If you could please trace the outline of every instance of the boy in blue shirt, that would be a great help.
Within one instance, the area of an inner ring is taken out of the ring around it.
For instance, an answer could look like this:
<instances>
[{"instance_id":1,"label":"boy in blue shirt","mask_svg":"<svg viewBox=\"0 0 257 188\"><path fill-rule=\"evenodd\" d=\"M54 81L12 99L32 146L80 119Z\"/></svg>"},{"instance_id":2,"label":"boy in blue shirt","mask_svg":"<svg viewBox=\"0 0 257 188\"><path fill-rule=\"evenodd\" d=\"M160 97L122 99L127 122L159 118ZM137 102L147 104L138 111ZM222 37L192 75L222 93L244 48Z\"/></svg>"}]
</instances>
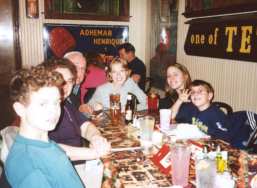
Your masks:
<instances>
[{"instance_id":1,"label":"boy in blue shirt","mask_svg":"<svg viewBox=\"0 0 257 188\"><path fill-rule=\"evenodd\" d=\"M176 119L177 122L189 123L197 125L199 129L208 134L214 138L221 139L230 142L230 134L228 129L228 125L227 118L223 111L222 111L216 106L211 103L214 96L214 92L213 88L209 83L202 80L195 80L191 83L190 90L190 94L191 102L186 101L186 98L180 98L181 104L177 110Z\"/></svg>"},{"instance_id":2,"label":"boy in blue shirt","mask_svg":"<svg viewBox=\"0 0 257 188\"><path fill-rule=\"evenodd\" d=\"M60 113L61 113L60 106L61 97L59 87L60 89L64 82L62 76L58 73L47 70L42 66L38 66L27 70L22 70L15 75L11 81L10 88L11 96L14 102L13 107L21 120L19 134L17 135L7 158L5 166L5 172L10 185L15 188L35 188L33 187L42 188L71 188L69 187L80 188L84 187L66 155L64 151L54 142L48 139L48 132L54 129L59 119Z\"/></svg>"},{"instance_id":3,"label":"boy in blue shirt","mask_svg":"<svg viewBox=\"0 0 257 188\"><path fill-rule=\"evenodd\" d=\"M199 128L201 130L213 138L221 139L227 141L233 146L239 148L244 149L248 146L250 134L256 129L256 123L257 115L251 112L243 111L237 112L227 115L215 105L211 103L214 97L214 89L209 83L202 80L195 80L191 83L190 90L190 94L191 102L188 101L188 95L183 95L179 96L179 103L176 108L173 108L173 113L175 114L177 122L189 123L197 125Z\"/></svg>"}]
</instances>

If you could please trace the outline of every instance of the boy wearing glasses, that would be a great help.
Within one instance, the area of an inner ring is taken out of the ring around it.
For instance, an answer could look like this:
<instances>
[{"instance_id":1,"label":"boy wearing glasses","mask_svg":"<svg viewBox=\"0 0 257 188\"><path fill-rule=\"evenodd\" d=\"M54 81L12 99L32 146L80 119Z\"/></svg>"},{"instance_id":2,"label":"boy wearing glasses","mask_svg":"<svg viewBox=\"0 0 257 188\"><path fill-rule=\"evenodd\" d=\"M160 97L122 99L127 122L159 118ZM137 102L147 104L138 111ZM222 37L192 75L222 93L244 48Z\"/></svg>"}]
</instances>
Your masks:
<instances>
[{"instance_id":1,"label":"boy wearing glasses","mask_svg":"<svg viewBox=\"0 0 257 188\"><path fill-rule=\"evenodd\" d=\"M202 80L195 80L191 83L190 90L191 88L190 95L191 102L186 102L185 98L180 99L181 103L180 107L176 116L176 121L181 122L194 124L198 126L200 130L210 135L211 137L224 140L230 143L235 147L243 149L249 147L249 143L252 136L253 137L256 131L256 126L257 114L252 112L244 111L240 111L227 115L215 105L211 104L214 97L214 89L209 83Z\"/></svg>"},{"instance_id":2,"label":"boy wearing glasses","mask_svg":"<svg viewBox=\"0 0 257 188\"><path fill-rule=\"evenodd\" d=\"M214 91L212 86L208 82L201 80L194 80L190 86L190 96L191 102L188 102L184 99L178 99L181 101L181 105L179 109L175 118L177 122L189 123L197 125L200 130L213 137L224 140L230 142L230 135L228 130L228 126L227 117L222 110L221 110L216 106L211 103L214 97Z\"/></svg>"}]
</instances>

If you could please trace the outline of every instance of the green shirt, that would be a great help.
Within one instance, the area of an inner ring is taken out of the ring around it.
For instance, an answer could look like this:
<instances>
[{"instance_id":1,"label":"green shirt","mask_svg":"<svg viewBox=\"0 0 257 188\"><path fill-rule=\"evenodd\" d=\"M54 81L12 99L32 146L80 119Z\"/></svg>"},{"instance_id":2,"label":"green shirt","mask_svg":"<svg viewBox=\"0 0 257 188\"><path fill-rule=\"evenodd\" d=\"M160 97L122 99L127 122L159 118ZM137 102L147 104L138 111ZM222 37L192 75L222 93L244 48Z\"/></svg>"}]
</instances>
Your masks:
<instances>
[{"instance_id":1,"label":"green shirt","mask_svg":"<svg viewBox=\"0 0 257 188\"><path fill-rule=\"evenodd\" d=\"M5 169L7 178L9 182L13 188L80 188L84 187L80 179L77 174L63 150L53 141L45 142L36 140L28 139L19 135L17 135L14 143L11 149L7 158Z\"/></svg>"}]
</instances>

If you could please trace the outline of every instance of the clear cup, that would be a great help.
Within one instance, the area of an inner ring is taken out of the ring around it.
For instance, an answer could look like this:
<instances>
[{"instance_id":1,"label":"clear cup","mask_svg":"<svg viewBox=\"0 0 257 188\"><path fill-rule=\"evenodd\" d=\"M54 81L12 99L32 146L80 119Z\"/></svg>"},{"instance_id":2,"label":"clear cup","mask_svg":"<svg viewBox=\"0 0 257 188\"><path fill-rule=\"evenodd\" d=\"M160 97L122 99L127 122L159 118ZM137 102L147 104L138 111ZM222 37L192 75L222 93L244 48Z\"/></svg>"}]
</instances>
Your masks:
<instances>
[{"instance_id":1,"label":"clear cup","mask_svg":"<svg viewBox=\"0 0 257 188\"><path fill-rule=\"evenodd\" d=\"M154 128L155 120L155 118L151 116L147 116L137 119L139 120L140 130L140 136L141 140L147 141L151 142L152 140L152 136Z\"/></svg>"},{"instance_id":2,"label":"clear cup","mask_svg":"<svg viewBox=\"0 0 257 188\"><path fill-rule=\"evenodd\" d=\"M160 128L163 130L169 130L170 128L171 114L171 110L169 109L160 109Z\"/></svg>"},{"instance_id":3,"label":"clear cup","mask_svg":"<svg viewBox=\"0 0 257 188\"><path fill-rule=\"evenodd\" d=\"M153 116L144 116L146 117L139 118L140 132L140 137L142 140L151 141L152 141L152 138L154 126L155 120Z\"/></svg>"},{"instance_id":4,"label":"clear cup","mask_svg":"<svg viewBox=\"0 0 257 188\"><path fill-rule=\"evenodd\" d=\"M182 186L184 187L188 185L189 170L190 158L191 152L190 147L184 144L174 144L176 145L171 146L171 154L172 172L172 181L173 185L177 185Z\"/></svg>"},{"instance_id":5,"label":"clear cup","mask_svg":"<svg viewBox=\"0 0 257 188\"><path fill-rule=\"evenodd\" d=\"M140 143L142 148L143 146L143 153L147 155L151 153L152 146L153 142L152 144L153 129L154 131L155 118L151 116L146 116L144 117L138 119L138 120L140 127Z\"/></svg>"},{"instance_id":6,"label":"clear cup","mask_svg":"<svg viewBox=\"0 0 257 188\"><path fill-rule=\"evenodd\" d=\"M206 188L206 187L210 188L214 188L215 183L216 169L216 164L215 160L212 160L207 158L205 159L196 159L195 172L196 170L196 187L199 188Z\"/></svg>"}]
</instances>

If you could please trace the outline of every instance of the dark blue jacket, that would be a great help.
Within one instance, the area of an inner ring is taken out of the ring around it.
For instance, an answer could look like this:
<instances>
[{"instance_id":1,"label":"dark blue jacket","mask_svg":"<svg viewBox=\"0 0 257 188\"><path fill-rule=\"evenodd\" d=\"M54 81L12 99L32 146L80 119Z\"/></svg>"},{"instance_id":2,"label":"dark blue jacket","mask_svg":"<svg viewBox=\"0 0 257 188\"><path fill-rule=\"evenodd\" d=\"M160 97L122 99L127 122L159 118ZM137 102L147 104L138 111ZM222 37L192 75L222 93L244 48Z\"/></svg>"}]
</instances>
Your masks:
<instances>
[{"instance_id":1,"label":"dark blue jacket","mask_svg":"<svg viewBox=\"0 0 257 188\"><path fill-rule=\"evenodd\" d=\"M228 142L233 146L241 149L245 149L248 145L254 135L250 134L255 134L257 127L256 129L257 114L251 112L245 111L241 111L235 112L229 115L224 114L224 112L214 105L212 105L204 111L200 111L191 103L183 103L179 110L179 111L176 117L176 121L182 123L189 123L197 125L201 130L211 136L211 137L224 140Z\"/></svg>"},{"instance_id":2,"label":"dark blue jacket","mask_svg":"<svg viewBox=\"0 0 257 188\"><path fill-rule=\"evenodd\" d=\"M239 112L235 112L228 116L229 121L230 125L231 141L232 145L238 148L242 148L243 149L247 147L248 147L249 143L253 139L254 135L251 135L256 133L256 128L257 114L247 111L237 111Z\"/></svg>"},{"instance_id":3,"label":"dark blue jacket","mask_svg":"<svg viewBox=\"0 0 257 188\"><path fill-rule=\"evenodd\" d=\"M230 142L229 128L229 124L227 120L227 118L223 111L222 111L217 107L218 106L212 105L210 107L203 111L199 111L192 103L183 103L179 110L179 111L176 117L176 121L179 122L194 124L198 126L198 128L207 134L214 138L225 140L225 141Z\"/></svg>"}]
</instances>

